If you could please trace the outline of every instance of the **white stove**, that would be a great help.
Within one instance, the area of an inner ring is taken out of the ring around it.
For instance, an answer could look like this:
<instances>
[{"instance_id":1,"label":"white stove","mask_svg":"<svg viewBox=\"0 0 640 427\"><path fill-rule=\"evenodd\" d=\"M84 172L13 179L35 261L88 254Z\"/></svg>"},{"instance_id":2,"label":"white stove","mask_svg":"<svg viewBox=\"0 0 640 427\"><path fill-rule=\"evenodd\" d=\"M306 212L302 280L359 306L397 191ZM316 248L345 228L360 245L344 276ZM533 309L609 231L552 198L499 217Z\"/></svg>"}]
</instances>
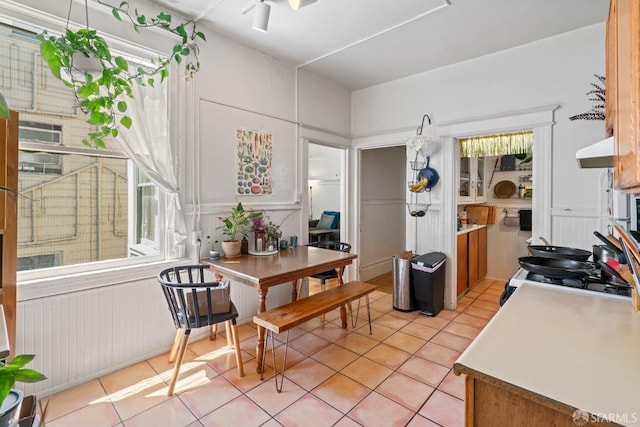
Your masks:
<instances>
[{"instance_id":1,"label":"white stove","mask_svg":"<svg viewBox=\"0 0 640 427\"><path fill-rule=\"evenodd\" d=\"M501 306L515 290L523 283L554 289L561 288L565 291L592 295L600 297L626 301L630 301L630 288L607 283L599 281L593 281L588 278L580 280L576 279L550 279L540 275L532 273L522 268L520 268L512 278L507 283L504 291L500 299Z\"/></svg>"}]
</instances>

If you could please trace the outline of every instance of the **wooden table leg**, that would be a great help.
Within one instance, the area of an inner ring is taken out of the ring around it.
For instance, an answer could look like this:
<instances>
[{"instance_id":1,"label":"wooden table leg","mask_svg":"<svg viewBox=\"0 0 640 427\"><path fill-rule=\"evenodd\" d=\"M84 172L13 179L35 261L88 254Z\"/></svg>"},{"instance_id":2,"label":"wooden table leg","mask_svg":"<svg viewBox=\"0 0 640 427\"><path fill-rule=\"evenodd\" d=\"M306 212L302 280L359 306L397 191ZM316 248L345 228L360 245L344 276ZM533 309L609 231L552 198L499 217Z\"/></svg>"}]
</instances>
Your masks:
<instances>
[{"instance_id":1,"label":"wooden table leg","mask_svg":"<svg viewBox=\"0 0 640 427\"><path fill-rule=\"evenodd\" d=\"M343 305L340 308L340 314L341 318L342 328L345 329L347 328L347 314L346 307L347 306ZM342 274L344 269L344 267L338 267L340 268L336 268L338 281L338 286L342 286L343 284Z\"/></svg>"},{"instance_id":2,"label":"wooden table leg","mask_svg":"<svg viewBox=\"0 0 640 427\"><path fill-rule=\"evenodd\" d=\"M296 279L292 281L292 298L291 300L292 302L297 301L298 297L298 290L297 292L298 283L299 283L301 279Z\"/></svg>"},{"instance_id":3,"label":"wooden table leg","mask_svg":"<svg viewBox=\"0 0 640 427\"><path fill-rule=\"evenodd\" d=\"M257 326L257 331L258 337L256 351L256 371L259 375L261 373L262 359L265 342L265 328L261 326ZM259 304L258 313L266 311L266 298L268 289L258 289L259 300Z\"/></svg>"}]
</instances>

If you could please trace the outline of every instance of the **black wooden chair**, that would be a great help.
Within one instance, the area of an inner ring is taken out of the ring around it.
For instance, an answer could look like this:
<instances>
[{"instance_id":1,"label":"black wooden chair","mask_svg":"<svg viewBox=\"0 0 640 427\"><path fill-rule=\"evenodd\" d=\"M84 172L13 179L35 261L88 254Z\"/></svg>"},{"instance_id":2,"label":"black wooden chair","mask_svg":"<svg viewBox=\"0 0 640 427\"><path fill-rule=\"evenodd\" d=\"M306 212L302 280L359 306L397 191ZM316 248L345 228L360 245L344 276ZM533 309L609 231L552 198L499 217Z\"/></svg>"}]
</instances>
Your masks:
<instances>
[{"instance_id":1,"label":"black wooden chair","mask_svg":"<svg viewBox=\"0 0 640 427\"><path fill-rule=\"evenodd\" d=\"M205 276L208 266L202 265L188 265L168 268L162 271L158 277L177 331L173 346L169 356L169 363L176 361L167 396L172 396L187 346L191 330L207 326L213 327L219 323L225 322L227 341L229 347L235 347L236 362L239 376L244 376L237 324L238 311L229 298L229 283L225 281L207 281Z\"/></svg>"},{"instance_id":2,"label":"black wooden chair","mask_svg":"<svg viewBox=\"0 0 640 427\"><path fill-rule=\"evenodd\" d=\"M315 242L311 242L308 246L318 247L321 248L340 251L344 252L349 253L351 249L351 245L347 243L334 241L319 241ZM326 281L330 279L337 278L338 274L336 270L331 270L324 272L320 273L310 276L321 281L321 290L325 290L326 285Z\"/></svg>"}]
</instances>

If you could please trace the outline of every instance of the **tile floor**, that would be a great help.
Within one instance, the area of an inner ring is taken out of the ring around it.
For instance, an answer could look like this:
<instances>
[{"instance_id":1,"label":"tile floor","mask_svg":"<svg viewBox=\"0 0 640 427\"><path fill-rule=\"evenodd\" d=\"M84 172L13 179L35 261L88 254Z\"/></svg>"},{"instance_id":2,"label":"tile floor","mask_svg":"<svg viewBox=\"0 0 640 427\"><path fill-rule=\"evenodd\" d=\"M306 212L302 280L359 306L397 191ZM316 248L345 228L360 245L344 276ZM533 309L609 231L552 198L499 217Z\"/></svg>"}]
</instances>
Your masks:
<instances>
[{"instance_id":1,"label":"tile floor","mask_svg":"<svg viewBox=\"0 0 640 427\"><path fill-rule=\"evenodd\" d=\"M265 369L265 378L262 382L255 368L256 331L253 323L241 325L240 330L245 377L238 377L233 351L228 350L223 332L215 342L205 339L190 343L173 398L165 396L173 367L167 363L167 354L161 355L49 397L46 427L101 426L280 426L463 426L464 379L453 374L451 365L498 310L498 300L504 282L484 280L462 297L456 311L443 310L435 317L422 316L417 312L404 313L392 309L392 295L379 291L370 294L373 335L369 335L365 312L361 312L356 329L341 329L338 310L327 314L325 322L315 319L291 331L283 393L276 394L272 368ZM389 290L390 274L373 279ZM266 359L271 366L271 353Z\"/></svg>"}]
</instances>

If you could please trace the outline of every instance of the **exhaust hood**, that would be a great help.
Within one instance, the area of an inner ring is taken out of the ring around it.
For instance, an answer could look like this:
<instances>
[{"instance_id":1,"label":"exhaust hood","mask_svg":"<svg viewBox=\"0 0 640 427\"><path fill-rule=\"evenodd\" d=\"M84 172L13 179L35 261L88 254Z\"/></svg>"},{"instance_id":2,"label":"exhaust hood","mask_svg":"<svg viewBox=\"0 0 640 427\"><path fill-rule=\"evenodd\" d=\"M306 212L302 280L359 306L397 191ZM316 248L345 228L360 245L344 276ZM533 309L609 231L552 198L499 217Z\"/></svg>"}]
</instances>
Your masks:
<instances>
[{"instance_id":1,"label":"exhaust hood","mask_svg":"<svg viewBox=\"0 0 640 427\"><path fill-rule=\"evenodd\" d=\"M609 168L614 166L613 158L614 156L614 137L610 137L604 140L583 148L576 152L576 158L580 168Z\"/></svg>"}]
</instances>

